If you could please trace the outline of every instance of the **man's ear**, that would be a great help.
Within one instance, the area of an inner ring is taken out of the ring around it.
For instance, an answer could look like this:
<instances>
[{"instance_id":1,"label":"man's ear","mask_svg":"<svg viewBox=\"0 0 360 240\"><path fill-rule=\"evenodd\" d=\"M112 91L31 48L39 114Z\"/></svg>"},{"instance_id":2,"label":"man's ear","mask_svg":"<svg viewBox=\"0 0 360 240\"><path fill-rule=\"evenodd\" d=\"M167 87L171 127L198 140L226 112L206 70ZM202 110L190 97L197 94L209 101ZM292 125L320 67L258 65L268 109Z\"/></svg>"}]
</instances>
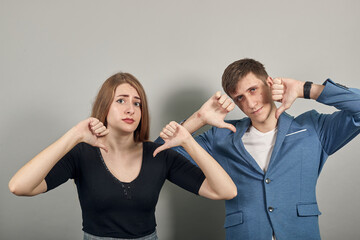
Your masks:
<instances>
[{"instance_id":1,"label":"man's ear","mask_svg":"<svg viewBox=\"0 0 360 240\"><path fill-rule=\"evenodd\" d=\"M267 85L270 87L273 85L273 80L269 75L266 80Z\"/></svg>"}]
</instances>

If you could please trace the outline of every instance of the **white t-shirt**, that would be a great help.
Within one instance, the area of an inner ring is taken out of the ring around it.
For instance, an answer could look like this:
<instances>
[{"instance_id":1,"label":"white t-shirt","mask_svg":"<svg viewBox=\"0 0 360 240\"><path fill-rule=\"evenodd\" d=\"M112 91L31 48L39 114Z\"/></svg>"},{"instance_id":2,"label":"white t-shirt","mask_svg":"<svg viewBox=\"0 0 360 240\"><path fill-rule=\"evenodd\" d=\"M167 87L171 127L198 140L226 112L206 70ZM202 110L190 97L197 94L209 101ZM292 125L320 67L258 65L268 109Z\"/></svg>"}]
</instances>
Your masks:
<instances>
[{"instance_id":1,"label":"white t-shirt","mask_svg":"<svg viewBox=\"0 0 360 240\"><path fill-rule=\"evenodd\" d=\"M255 160L260 167L265 173L267 170L275 143L277 134L277 128L265 133L261 132L251 125L245 133L242 138L243 143L245 148ZM272 239L275 240L274 232Z\"/></svg>"},{"instance_id":2,"label":"white t-shirt","mask_svg":"<svg viewBox=\"0 0 360 240\"><path fill-rule=\"evenodd\" d=\"M266 172L269 164L274 145L276 140L277 132L277 128L265 133L261 132L251 125L245 133L242 138L243 143L245 148L255 160L263 171Z\"/></svg>"}]
</instances>

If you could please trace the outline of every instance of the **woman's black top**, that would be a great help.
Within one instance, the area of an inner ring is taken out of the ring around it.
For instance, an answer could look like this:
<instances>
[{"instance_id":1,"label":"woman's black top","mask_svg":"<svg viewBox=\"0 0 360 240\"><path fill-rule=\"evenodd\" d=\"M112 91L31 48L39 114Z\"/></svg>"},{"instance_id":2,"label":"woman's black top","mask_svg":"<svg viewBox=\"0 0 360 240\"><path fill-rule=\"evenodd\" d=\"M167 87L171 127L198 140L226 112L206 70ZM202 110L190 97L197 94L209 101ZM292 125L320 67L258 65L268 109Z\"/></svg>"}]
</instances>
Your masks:
<instances>
[{"instance_id":1,"label":"woman's black top","mask_svg":"<svg viewBox=\"0 0 360 240\"><path fill-rule=\"evenodd\" d=\"M47 192L70 179L74 179L77 189L82 210L83 224L83 231L97 236L106 237L129 238L136 238L148 235L155 231L156 224L155 217L155 207L157 203L160 191L166 179L183 188L193 193L197 194L205 178L201 170L190 162L180 154L170 149L160 152L155 158L152 156L154 151L159 145L152 142L143 142L143 151L142 164L139 174L132 182L128 183L121 182L108 170L102 157L99 148L83 143L78 144L57 163L45 178L47 185Z\"/></svg>"}]
</instances>

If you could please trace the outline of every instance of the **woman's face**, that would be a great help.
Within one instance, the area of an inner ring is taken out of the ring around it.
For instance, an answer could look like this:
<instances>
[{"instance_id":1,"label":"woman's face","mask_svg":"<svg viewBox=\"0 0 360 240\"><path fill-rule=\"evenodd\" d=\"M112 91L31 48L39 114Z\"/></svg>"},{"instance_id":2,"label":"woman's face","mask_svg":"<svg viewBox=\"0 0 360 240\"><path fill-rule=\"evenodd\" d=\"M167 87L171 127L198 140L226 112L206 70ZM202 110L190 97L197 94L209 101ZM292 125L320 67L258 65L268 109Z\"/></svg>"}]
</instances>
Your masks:
<instances>
[{"instance_id":1,"label":"woman's face","mask_svg":"<svg viewBox=\"0 0 360 240\"><path fill-rule=\"evenodd\" d=\"M116 130L125 133L133 133L139 125L141 118L141 100L137 91L134 87L127 83L124 83L116 87L114 98L109 110L107 117L107 127L111 130Z\"/></svg>"}]
</instances>

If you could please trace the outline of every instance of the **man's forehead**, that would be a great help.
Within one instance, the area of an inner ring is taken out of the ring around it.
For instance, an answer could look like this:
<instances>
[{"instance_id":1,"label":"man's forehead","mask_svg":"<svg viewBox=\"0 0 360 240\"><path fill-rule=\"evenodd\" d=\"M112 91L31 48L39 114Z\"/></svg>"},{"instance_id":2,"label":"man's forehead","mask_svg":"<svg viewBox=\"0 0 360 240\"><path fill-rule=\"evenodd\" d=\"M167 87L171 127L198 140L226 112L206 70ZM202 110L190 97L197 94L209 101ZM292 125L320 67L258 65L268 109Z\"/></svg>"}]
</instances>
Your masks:
<instances>
[{"instance_id":1,"label":"man's forehead","mask_svg":"<svg viewBox=\"0 0 360 240\"><path fill-rule=\"evenodd\" d=\"M231 95L236 95L241 94L249 89L249 88L257 86L260 84L264 83L263 82L262 80L256 77L244 77L237 82L236 87Z\"/></svg>"},{"instance_id":2,"label":"man's forehead","mask_svg":"<svg viewBox=\"0 0 360 240\"><path fill-rule=\"evenodd\" d=\"M263 80L261 79L254 74L254 73L251 72L249 73L243 77L241 79L240 77L237 84L241 83L242 82L248 83L251 82L258 82Z\"/></svg>"}]
</instances>

